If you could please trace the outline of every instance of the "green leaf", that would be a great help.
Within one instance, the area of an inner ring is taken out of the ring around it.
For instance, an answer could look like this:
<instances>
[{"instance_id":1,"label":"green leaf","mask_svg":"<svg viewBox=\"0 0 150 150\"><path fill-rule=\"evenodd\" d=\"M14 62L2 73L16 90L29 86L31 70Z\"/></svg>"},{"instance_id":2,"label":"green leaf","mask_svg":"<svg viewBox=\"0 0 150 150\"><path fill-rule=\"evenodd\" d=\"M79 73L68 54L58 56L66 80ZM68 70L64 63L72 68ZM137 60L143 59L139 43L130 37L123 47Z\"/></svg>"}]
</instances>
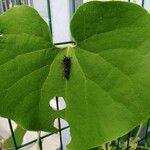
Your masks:
<instances>
[{"instance_id":1,"label":"green leaf","mask_svg":"<svg viewBox=\"0 0 150 150\"><path fill-rule=\"evenodd\" d=\"M39 110L43 109L42 101L40 100L42 87L49 73L50 68L53 61L59 50L53 46L51 39L50 33L47 25L39 15L33 8L26 6L20 6L13 8L8 11L0 16L0 35L1 33L0 42L0 112L1 116L10 118L14 120L24 127L31 130L50 130L48 126L48 122L51 117L51 112L47 102L46 104L48 106L44 108L47 111L45 115ZM39 113L45 116L47 124L47 128L45 128L44 121L40 118Z\"/></svg>"},{"instance_id":2,"label":"green leaf","mask_svg":"<svg viewBox=\"0 0 150 150\"><path fill-rule=\"evenodd\" d=\"M26 132L27 131L22 128L18 126L17 127L14 132L17 145L20 146L23 142L23 138ZM12 135L11 137L7 139L4 143L4 146L7 148L12 148L13 146L13 140Z\"/></svg>"},{"instance_id":3,"label":"green leaf","mask_svg":"<svg viewBox=\"0 0 150 150\"><path fill-rule=\"evenodd\" d=\"M47 26L39 16L36 11L29 7L23 6L12 9L0 16L0 34L2 34L0 41L0 115L14 120L26 129L32 130L55 131L53 125L54 119L60 117L69 122L72 140L67 149L78 150L84 150L98 146L122 136L130 131L137 126L150 115L150 96L149 92L150 84L150 57L149 53L150 47L150 17L148 12L139 6L125 2L102 2L96 1L94 2L89 2L81 6L75 14L71 22L71 32L76 42L74 46L61 49L54 47ZM64 97L66 104L66 109L59 111L54 111L49 105L49 101L56 96ZM64 57L69 57L71 62L70 77L68 80L65 78L66 70L63 63Z\"/></svg>"}]
</instances>

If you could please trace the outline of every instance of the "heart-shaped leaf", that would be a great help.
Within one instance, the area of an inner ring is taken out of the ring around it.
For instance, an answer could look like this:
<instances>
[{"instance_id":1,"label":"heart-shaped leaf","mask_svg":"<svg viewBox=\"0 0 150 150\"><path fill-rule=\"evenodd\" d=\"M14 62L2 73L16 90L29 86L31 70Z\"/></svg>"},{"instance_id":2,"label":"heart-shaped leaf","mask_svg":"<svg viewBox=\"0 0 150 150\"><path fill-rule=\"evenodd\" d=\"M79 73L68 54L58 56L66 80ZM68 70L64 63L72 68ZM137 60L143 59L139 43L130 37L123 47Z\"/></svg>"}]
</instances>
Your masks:
<instances>
[{"instance_id":1,"label":"heart-shaped leaf","mask_svg":"<svg viewBox=\"0 0 150 150\"><path fill-rule=\"evenodd\" d=\"M102 2L96 1L87 3L81 6L75 14L71 23L71 32L76 42L74 46L61 49L56 48L52 43L51 36L46 25L34 9L26 6L21 6L10 10L0 16L0 109L0 115L14 120L26 129L33 130L54 131L53 123L56 118L61 117L69 122L72 139L69 149L78 150L83 150L103 144L127 133L150 115L150 96L149 92L150 82L150 57L149 53L150 49L150 15L142 8L134 4L123 2ZM49 107L49 100L56 96L60 96L64 98L66 103L66 109L60 111L56 111Z\"/></svg>"}]
</instances>

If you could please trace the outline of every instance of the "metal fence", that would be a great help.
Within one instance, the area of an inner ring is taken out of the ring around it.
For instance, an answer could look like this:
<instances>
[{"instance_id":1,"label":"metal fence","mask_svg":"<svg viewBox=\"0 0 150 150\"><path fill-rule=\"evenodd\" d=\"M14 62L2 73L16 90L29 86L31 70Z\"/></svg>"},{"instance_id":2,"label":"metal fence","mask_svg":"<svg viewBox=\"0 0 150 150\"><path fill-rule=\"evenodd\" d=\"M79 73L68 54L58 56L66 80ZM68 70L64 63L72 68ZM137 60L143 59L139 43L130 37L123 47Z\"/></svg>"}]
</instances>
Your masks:
<instances>
[{"instance_id":1,"label":"metal fence","mask_svg":"<svg viewBox=\"0 0 150 150\"><path fill-rule=\"evenodd\" d=\"M17 141L16 140L15 133L12 125L12 121L8 119L8 122L10 129L12 137L13 148L12 146L11 150L18 150L22 148L37 142L39 142L40 148L40 150L42 150L42 140L54 134L52 133L50 133L46 135L39 137L39 139L36 139L22 145L18 145ZM19 5L24 4L29 5L34 7L34 1L32 0L0 0L0 13L1 13L14 6L15 5ZM148 149L149 146L150 148L150 144L148 139L149 137L149 126L150 122L149 118L144 129L142 129L141 132L140 138L138 142L139 145L144 145ZM73 14L79 6L79 5L83 3L83 0L69 0L70 2L70 15L74 15ZM48 23L50 27L52 35L53 35L53 29L51 15L51 5L50 1L52 0L47 0L47 7ZM63 150L63 144L62 135L62 131L63 131L69 128L69 126L67 126L63 128L61 126L61 122L59 118L58 120L59 131L60 143L60 150ZM126 146L124 149L130 149L131 133L133 132L131 132L126 135ZM121 150L123 149L121 144L120 138L118 138L116 143L115 146L117 150ZM55 43L55 45L60 45L65 44L74 43L74 41L70 40L67 41ZM141 0L140 3L140 4L143 8L145 5L145 0ZM56 97L57 108L59 111L59 107L58 100ZM129 2L133 2L136 0L126 0ZM104 149L108 150L108 147L106 143L106 148ZM98 150L97 148L93 149L93 150L97 149ZM50 147L49 149L51 149Z\"/></svg>"}]
</instances>

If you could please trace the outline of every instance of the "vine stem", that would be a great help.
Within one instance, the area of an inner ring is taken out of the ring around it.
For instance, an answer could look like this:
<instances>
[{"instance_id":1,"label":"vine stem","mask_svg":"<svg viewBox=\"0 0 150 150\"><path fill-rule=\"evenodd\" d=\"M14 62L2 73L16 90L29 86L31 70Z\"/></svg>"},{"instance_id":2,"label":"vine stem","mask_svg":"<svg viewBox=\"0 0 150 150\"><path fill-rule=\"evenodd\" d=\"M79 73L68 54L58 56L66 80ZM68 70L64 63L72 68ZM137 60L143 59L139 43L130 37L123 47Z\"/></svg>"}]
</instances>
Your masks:
<instances>
[{"instance_id":1,"label":"vine stem","mask_svg":"<svg viewBox=\"0 0 150 150\"><path fill-rule=\"evenodd\" d=\"M140 133L143 126L143 123L141 123L137 132L136 136L135 137L135 141L137 139Z\"/></svg>"},{"instance_id":2,"label":"vine stem","mask_svg":"<svg viewBox=\"0 0 150 150\"><path fill-rule=\"evenodd\" d=\"M102 146L103 150L111 150L110 145L112 143L106 143L108 144L103 144Z\"/></svg>"},{"instance_id":3,"label":"vine stem","mask_svg":"<svg viewBox=\"0 0 150 150\"><path fill-rule=\"evenodd\" d=\"M141 131L141 130L143 126L143 123L140 124L139 128L133 140L130 144L131 145L131 148L133 144L137 144L137 146L134 149L137 149L137 147L140 147L138 146L138 138ZM133 149L133 148L132 149Z\"/></svg>"},{"instance_id":4,"label":"vine stem","mask_svg":"<svg viewBox=\"0 0 150 150\"><path fill-rule=\"evenodd\" d=\"M103 144L102 146L103 150L106 150L106 144Z\"/></svg>"}]
</instances>

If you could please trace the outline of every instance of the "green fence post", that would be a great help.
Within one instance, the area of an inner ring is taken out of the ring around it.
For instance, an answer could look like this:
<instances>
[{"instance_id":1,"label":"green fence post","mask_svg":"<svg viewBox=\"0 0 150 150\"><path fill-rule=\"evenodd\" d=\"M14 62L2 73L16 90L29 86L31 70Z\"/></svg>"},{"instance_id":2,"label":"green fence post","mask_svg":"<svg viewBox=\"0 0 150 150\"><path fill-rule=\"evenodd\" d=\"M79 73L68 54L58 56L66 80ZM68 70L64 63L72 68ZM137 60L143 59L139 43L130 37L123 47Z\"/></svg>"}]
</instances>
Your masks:
<instances>
[{"instance_id":1,"label":"green fence post","mask_svg":"<svg viewBox=\"0 0 150 150\"><path fill-rule=\"evenodd\" d=\"M19 5L21 5L21 0L16 0L16 4Z\"/></svg>"}]
</instances>

